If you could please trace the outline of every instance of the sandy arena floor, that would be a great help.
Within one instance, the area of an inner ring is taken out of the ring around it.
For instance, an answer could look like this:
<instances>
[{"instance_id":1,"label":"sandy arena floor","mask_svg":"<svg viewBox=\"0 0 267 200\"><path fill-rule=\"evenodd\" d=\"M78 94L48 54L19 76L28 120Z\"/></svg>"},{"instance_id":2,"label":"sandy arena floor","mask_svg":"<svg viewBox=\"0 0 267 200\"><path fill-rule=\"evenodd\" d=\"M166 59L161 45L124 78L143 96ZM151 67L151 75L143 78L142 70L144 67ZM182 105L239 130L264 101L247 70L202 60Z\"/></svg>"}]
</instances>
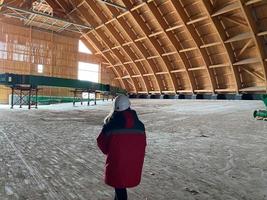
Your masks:
<instances>
[{"instance_id":1,"label":"sandy arena floor","mask_svg":"<svg viewBox=\"0 0 267 200\"><path fill-rule=\"evenodd\" d=\"M133 100L133 106L146 126L148 144L141 186L129 190L129 200L267 200L267 122L254 120L252 116L253 110L259 108L265 108L261 101L210 101L202 100L198 101L188 100ZM113 189L103 184L102 178L104 162L104 157L97 148L95 140L101 128L103 119L111 108L111 102L105 102L100 105L88 107L80 106L73 108L71 104L52 106L43 106L36 110L17 109L11 110L6 106L0 106L0 200L8 200L109 200L113 199Z\"/></svg>"}]
</instances>

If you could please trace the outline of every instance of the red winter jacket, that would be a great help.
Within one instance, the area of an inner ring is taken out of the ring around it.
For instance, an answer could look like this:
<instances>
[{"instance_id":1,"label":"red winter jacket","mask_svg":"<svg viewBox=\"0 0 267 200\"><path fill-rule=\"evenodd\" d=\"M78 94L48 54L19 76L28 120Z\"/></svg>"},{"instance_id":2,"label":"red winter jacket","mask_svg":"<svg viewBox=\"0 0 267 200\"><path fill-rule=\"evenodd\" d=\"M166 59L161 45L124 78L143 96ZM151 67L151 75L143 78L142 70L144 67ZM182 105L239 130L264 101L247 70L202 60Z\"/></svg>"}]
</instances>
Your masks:
<instances>
[{"instance_id":1,"label":"red winter jacket","mask_svg":"<svg viewBox=\"0 0 267 200\"><path fill-rule=\"evenodd\" d=\"M107 155L105 167L105 182L106 184L116 188L125 188L137 186L140 183L145 153L146 141L145 128L143 123L139 120L135 111L130 109L120 112L115 112L108 123L104 125L102 130L100 134L97 139L97 143L102 152Z\"/></svg>"}]
</instances>

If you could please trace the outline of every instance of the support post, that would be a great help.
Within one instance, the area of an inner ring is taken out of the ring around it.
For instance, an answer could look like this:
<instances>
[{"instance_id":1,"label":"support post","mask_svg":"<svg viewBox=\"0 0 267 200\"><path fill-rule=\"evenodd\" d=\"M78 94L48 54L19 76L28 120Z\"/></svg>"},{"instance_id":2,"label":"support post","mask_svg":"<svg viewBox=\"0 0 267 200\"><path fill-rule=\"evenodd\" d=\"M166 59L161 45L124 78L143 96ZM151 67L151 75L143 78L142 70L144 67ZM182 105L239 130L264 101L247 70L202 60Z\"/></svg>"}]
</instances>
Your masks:
<instances>
[{"instance_id":1,"label":"support post","mask_svg":"<svg viewBox=\"0 0 267 200\"><path fill-rule=\"evenodd\" d=\"M95 91L95 96L94 103L96 106L96 97L97 93Z\"/></svg>"},{"instance_id":2,"label":"support post","mask_svg":"<svg viewBox=\"0 0 267 200\"><path fill-rule=\"evenodd\" d=\"M12 89L11 102L11 109L13 109L14 105L14 87L12 85Z\"/></svg>"},{"instance_id":3,"label":"support post","mask_svg":"<svg viewBox=\"0 0 267 200\"><path fill-rule=\"evenodd\" d=\"M32 92L31 94L32 90L32 86L30 86L29 93L28 98L29 96L28 101L28 109L31 109L31 96Z\"/></svg>"},{"instance_id":4,"label":"support post","mask_svg":"<svg viewBox=\"0 0 267 200\"><path fill-rule=\"evenodd\" d=\"M90 103L90 92L88 92L88 100L87 104L89 107Z\"/></svg>"},{"instance_id":5,"label":"support post","mask_svg":"<svg viewBox=\"0 0 267 200\"><path fill-rule=\"evenodd\" d=\"M73 100L73 106L75 106L75 102L76 94L76 88L73 92L74 95Z\"/></svg>"},{"instance_id":6,"label":"support post","mask_svg":"<svg viewBox=\"0 0 267 200\"><path fill-rule=\"evenodd\" d=\"M20 94L19 98L20 108L22 108L22 97L23 99L22 94L22 89L20 89Z\"/></svg>"},{"instance_id":7,"label":"support post","mask_svg":"<svg viewBox=\"0 0 267 200\"><path fill-rule=\"evenodd\" d=\"M37 110L38 106L38 102L37 104L38 98L38 90L36 86L35 97L35 107Z\"/></svg>"}]
</instances>

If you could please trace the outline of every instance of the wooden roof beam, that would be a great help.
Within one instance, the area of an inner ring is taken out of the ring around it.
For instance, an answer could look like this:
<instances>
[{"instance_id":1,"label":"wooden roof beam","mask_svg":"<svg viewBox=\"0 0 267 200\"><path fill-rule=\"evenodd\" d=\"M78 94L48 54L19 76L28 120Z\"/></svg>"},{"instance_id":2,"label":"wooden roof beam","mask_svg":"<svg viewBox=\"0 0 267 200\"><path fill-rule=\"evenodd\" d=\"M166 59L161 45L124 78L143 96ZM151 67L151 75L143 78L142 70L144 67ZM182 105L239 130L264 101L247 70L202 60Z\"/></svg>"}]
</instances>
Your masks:
<instances>
[{"instance_id":1,"label":"wooden roof beam","mask_svg":"<svg viewBox=\"0 0 267 200\"><path fill-rule=\"evenodd\" d=\"M153 72L153 76L155 79L156 86L157 86L160 91L161 91L162 85L161 80L156 76L153 68L154 64L150 61L145 58L146 50L144 48L140 43L135 42L135 35L134 37L131 33L131 31L128 27L127 29L128 25L124 19L120 17L120 19L118 16L117 21L119 26L120 25L123 30L124 30L126 35L130 38L132 43L136 48L142 55L144 58L141 58L134 61L136 62L140 62L145 61L148 65L150 69L146 71L151 71ZM112 15L116 16L118 12L117 10L110 8L108 8ZM134 6L134 8L137 8L139 6ZM130 13L129 11L128 14Z\"/></svg>"},{"instance_id":2,"label":"wooden roof beam","mask_svg":"<svg viewBox=\"0 0 267 200\"><path fill-rule=\"evenodd\" d=\"M93 48L94 46L94 50L95 49L99 52L101 52L100 49L101 48L94 43L96 41L92 42L92 41L87 35L80 31L81 35L81 37L84 37ZM121 77L119 73L118 72L115 68L116 67L112 67L112 71L114 72L117 77L120 77ZM122 80L121 78L119 80L119 82L122 88L127 89L125 84ZM107 55L106 57L103 53L101 53L104 59L112 65L112 62L108 59ZM60 4L59 4L61 7L65 12L65 13L69 12L67 10L67 8L66 8ZM74 18L70 15L69 15L72 20ZM57 0L55 1L58 2Z\"/></svg>"},{"instance_id":3,"label":"wooden roof beam","mask_svg":"<svg viewBox=\"0 0 267 200\"><path fill-rule=\"evenodd\" d=\"M235 2L230 4L225 6L226 7L221 8L212 14L211 17L213 17L227 13L240 8L240 6L238 2L237 1Z\"/></svg>"},{"instance_id":4,"label":"wooden roof beam","mask_svg":"<svg viewBox=\"0 0 267 200\"><path fill-rule=\"evenodd\" d=\"M197 18L198 19L191 20L185 23L188 25L190 25L204 20L208 19L208 16L204 16Z\"/></svg>"},{"instance_id":5,"label":"wooden roof beam","mask_svg":"<svg viewBox=\"0 0 267 200\"><path fill-rule=\"evenodd\" d=\"M249 45L253 43L253 40L251 39L246 42L246 43L239 52L238 55L239 58L246 50L249 46Z\"/></svg>"},{"instance_id":6,"label":"wooden roof beam","mask_svg":"<svg viewBox=\"0 0 267 200\"><path fill-rule=\"evenodd\" d=\"M190 48L179 50L180 53L185 52L191 51L198 50L198 47L192 47Z\"/></svg>"},{"instance_id":7,"label":"wooden roof beam","mask_svg":"<svg viewBox=\"0 0 267 200\"><path fill-rule=\"evenodd\" d=\"M142 19L140 15L135 11L136 12L131 12L130 15L131 15L133 20L135 20L145 34L145 35L149 35L150 30L148 28L145 23ZM168 67L168 63L166 59L164 57L160 56L160 58L163 62L165 70L168 71L168 74L170 78L172 87L174 91L176 91L177 85L175 84L176 80L175 79L170 72L169 68ZM162 50L157 41L153 38L148 37L150 38L148 38L149 41L157 52L159 56L160 55ZM131 3L127 0L122 0L123 2L127 7L131 7Z\"/></svg>"},{"instance_id":8,"label":"wooden roof beam","mask_svg":"<svg viewBox=\"0 0 267 200\"><path fill-rule=\"evenodd\" d=\"M235 88L226 88L224 89L216 89L215 91L219 93L230 92L235 92Z\"/></svg>"},{"instance_id":9,"label":"wooden roof beam","mask_svg":"<svg viewBox=\"0 0 267 200\"><path fill-rule=\"evenodd\" d=\"M262 31L264 32L260 32L256 35L259 36L266 36L267 35L267 31Z\"/></svg>"},{"instance_id":10,"label":"wooden roof beam","mask_svg":"<svg viewBox=\"0 0 267 200\"><path fill-rule=\"evenodd\" d=\"M117 29L112 25L107 25L106 27L109 32L110 35L112 35L113 39L117 41L115 42L120 44L119 45L122 49L123 53L131 60L123 63L124 65L129 64L133 64L133 65L138 72L140 75L141 73L141 71L138 65L138 64L135 63L133 59L132 60L133 55L130 55L130 51L132 50L126 48L126 49L121 45L125 43L123 42L121 42L119 36L119 34L117 34ZM92 10L96 13L100 13L102 14L98 14L99 18L103 21L107 20L105 15L103 15L96 5L90 1L91 2L86 1L86 2L90 7L91 5ZM147 85L148 87L148 83L142 76L141 79L145 90L148 91ZM133 83L135 84L135 89L137 84L136 84L133 79Z\"/></svg>"},{"instance_id":11,"label":"wooden roof beam","mask_svg":"<svg viewBox=\"0 0 267 200\"><path fill-rule=\"evenodd\" d=\"M134 60L134 62L137 62L146 61L146 58L142 58Z\"/></svg>"},{"instance_id":12,"label":"wooden roof beam","mask_svg":"<svg viewBox=\"0 0 267 200\"><path fill-rule=\"evenodd\" d=\"M261 61L261 59L259 58L246 58L248 59L244 59L240 61L233 63L234 66L239 65L245 65L249 64L260 63Z\"/></svg>"},{"instance_id":13,"label":"wooden roof beam","mask_svg":"<svg viewBox=\"0 0 267 200\"><path fill-rule=\"evenodd\" d=\"M222 18L228 21L237 25L239 25L245 28L248 28L248 24L246 22L242 21L239 19L235 17L231 17L233 18L226 16L222 16Z\"/></svg>"},{"instance_id":14,"label":"wooden roof beam","mask_svg":"<svg viewBox=\"0 0 267 200\"><path fill-rule=\"evenodd\" d=\"M192 71L201 70L206 70L207 67L205 66L199 66L201 67L188 68L188 71Z\"/></svg>"},{"instance_id":15,"label":"wooden roof beam","mask_svg":"<svg viewBox=\"0 0 267 200\"><path fill-rule=\"evenodd\" d=\"M133 64L135 62L131 60L129 61L127 61L122 64L126 65L129 64Z\"/></svg>"},{"instance_id":16,"label":"wooden roof beam","mask_svg":"<svg viewBox=\"0 0 267 200\"><path fill-rule=\"evenodd\" d=\"M86 34L82 33L82 36L96 49L100 52L101 52L101 54L105 60L109 63L112 69L112 70L116 76L120 78L119 81L120 84L122 88L127 89L125 84L121 78L120 74L118 72L115 68L112 63L99 49L99 47L95 44L95 40L93 43L92 41ZM108 66L107 68L109 68Z\"/></svg>"},{"instance_id":17,"label":"wooden roof beam","mask_svg":"<svg viewBox=\"0 0 267 200\"><path fill-rule=\"evenodd\" d=\"M217 4L211 5L211 3L205 0L201 0L203 6L205 10L208 14L210 20L213 24L214 29L219 37L219 43L221 44L225 51L226 58L228 63L225 66L224 64L210 65L209 68L226 67L230 67L230 69L232 73L232 78L234 85L236 94L237 93L238 93L241 86L241 82L239 74L238 69L234 67L232 63L234 62L234 54L232 48L230 44L225 44L224 42L226 35L224 35L225 31L222 26L221 24L216 17L212 17L210 13L213 11L213 6L215 6Z\"/></svg>"},{"instance_id":18,"label":"wooden roof beam","mask_svg":"<svg viewBox=\"0 0 267 200\"><path fill-rule=\"evenodd\" d=\"M188 19L187 15L183 7L179 1L174 0L170 0L171 3L173 7L176 11L180 19L182 19L183 24L185 25L185 29L187 30L188 36L189 38L193 39L193 41L196 47L198 47L198 49L199 52L202 57L202 59L205 64L205 70L207 71L209 83L212 91L213 91L213 94L216 87L216 83L214 75L213 75L211 70L208 68L209 62L209 58L206 51L203 49L199 48L200 47L202 42L200 38L195 31L195 28L185 23Z\"/></svg>"},{"instance_id":19,"label":"wooden roof beam","mask_svg":"<svg viewBox=\"0 0 267 200\"><path fill-rule=\"evenodd\" d=\"M106 4L110 6L112 6L116 8L120 9L124 11L125 11L129 10L127 8L123 6L112 2L108 0L97 0L98 2Z\"/></svg>"},{"instance_id":20,"label":"wooden roof beam","mask_svg":"<svg viewBox=\"0 0 267 200\"><path fill-rule=\"evenodd\" d=\"M177 48L178 45L175 37L170 31L178 28L183 27L186 25L184 24L178 25L174 27L170 28L166 28L169 26L163 18L157 7L156 8L155 4L148 4L148 7L157 21L161 28L164 32L165 35L175 50L175 51L168 53L164 53L162 54L163 58L165 56L176 54L177 54L179 58L182 62L184 66L184 68L187 78L188 81L192 91L191 91L192 93L195 86L194 80L192 74L189 73L187 69L190 66L188 61L185 55L184 54L180 54ZM172 73L172 71L169 72Z\"/></svg>"},{"instance_id":21,"label":"wooden roof beam","mask_svg":"<svg viewBox=\"0 0 267 200\"><path fill-rule=\"evenodd\" d=\"M252 71L251 71L245 68L241 68L242 71L244 71L253 76L264 81L265 81L264 77L257 73L258 72Z\"/></svg>"},{"instance_id":22,"label":"wooden roof beam","mask_svg":"<svg viewBox=\"0 0 267 200\"><path fill-rule=\"evenodd\" d=\"M223 43L220 42L212 42L214 43L205 44L200 46L200 48L206 48L220 45Z\"/></svg>"},{"instance_id":23,"label":"wooden roof beam","mask_svg":"<svg viewBox=\"0 0 267 200\"><path fill-rule=\"evenodd\" d=\"M180 69L176 70L172 70L171 73L177 73L186 72L186 69Z\"/></svg>"},{"instance_id":24,"label":"wooden roof beam","mask_svg":"<svg viewBox=\"0 0 267 200\"><path fill-rule=\"evenodd\" d=\"M168 56L173 55L179 53L176 51L171 51L173 52L167 52L160 55L162 56Z\"/></svg>"},{"instance_id":25,"label":"wooden roof beam","mask_svg":"<svg viewBox=\"0 0 267 200\"><path fill-rule=\"evenodd\" d=\"M144 40L148 38L147 36L143 36L143 37L135 39L134 42L138 42Z\"/></svg>"},{"instance_id":26,"label":"wooden roof beam","mask_svg":"<svg viewBox=\"0 0 267 200\"><path fill-rule=\"evenodd\" d=\"M106 35L102 32L104 31L102 31L98 29L99 30L95 30L95 34L99 36L107 47L110 48L112 53L121 61L123 60L121 55L116 51L111 49L111 46L110 42L109 42L107 37L106 39ZM135 91L137 91L137 89L136 84L132 78L129 79L132 81L132 84L129 84L133 86ZM87 20L91 20L87 22L90 24L96 24L96 22L92 21L95 19L92 19L84 18ZM131 75L129 71L126 67L126 66L122 64L122 65L127 73L130 75ZM84 16L85 17L85 15L82 11L82 10L79 9L80 14ZM129 83L128 79L127 82L128 83ZM84 2L87 3L87 1Z\"/></svg>"},{"instance_id":27,"label":"wooden roof beam","mask_svg":"<svg viewBox=\"0 0 267 200\"><path fill-rule=\"evenodd\" d=\"M168 72L157 72L154 74L158 75L162 75L170 73Z\"/></svg>"},{"instance_id":28,"label":"wooden roof beam","mask_svg":"<svg viewBox=\"0 0 267 200\"><path fill-rule=\"evenodd\" d=\"M246 2L245 3L246 6L252 5L258 3L263 2L263 0L250 0Z\"/></svg>"},{"instance_id":29,"label":"wooden roof beam","mask_svg":"<svg viewBox=\"0 0 267 200\"><path fill-rule=\"evenodd\" d=\"M143 76L140 74L136 74L138 75L132 75L132 78L138 78Z\"/></svg>"},{"instance_id":30,"label":"wooden roof beam","mask_svg":"<svg viewBox=\"0 0 267 200\"><path fill-rule=\"evenodd\" d=\"M153 55L155 56L151 56L147 57L148 61L150 59L156 59L160 58L160 55Z\"/></svg>"},{"instance_id":31,"label":"wooden roof beam","mask_svg":"<svg viewBox=\"0 0 267 200\"><path fill-rule=\"evenodd\" d=\"M227 63L224 63L220 64L210 65L209 68L217 68L228 67L232 64Z\"/></svg>"},{"instance_id":32,"label":"wooden roof beam","mask_svg":"<svg viewBox=\"0 0 267 200\"><path fill-rule=\"evenodd\" d=\"M152 73L146 73L148 74L143 74L143 76L154 76L156 74Z\"/></svg>"},{"instance_id":33,"label":"wooden roof beam","mask_svg":"<svg viewBox=\"0 0 267 200\"><path fill-rule=\"evenodd\" d=\"M182 25L178 25L165 29L166 32L172 31L180 28L184 27L183 23Z\"/></svg>"},{"instance_id":34,"label":"wooden roof beam","mask_svg":"<svg viewBox=\"0 0 267 200\"><path fill-rule=\"evenodd\" d=\"M250 39L252 38L252 33L250 32L244 32L246 33L241 33L228 39L225 41L224 42L224 43L228 43L235 42L243 40Z\"/></svg>"},{"instance_id":35,"label":"wooden roof beam","mask_svg":"<svg viewBox=\"0 0 267 200\"><path fill-rule=\"evenodd\" d=\"M255 86L253 87L249 87L240 89L241 92L266 92L266 88L263 86Z\"/></svg>"},{"instance_id":36,"label":"wooden roof beam","mask_svg":"<svg viewBox=\"0 0 267 200\"><path fill-rule=\"evenodd\" d=\"M165 32L162 31L158 31L149 35L147 36L151 37L154 37L163 33Z\"/></svg>"},{"instance_id":37,"label":"wooden roof beam","mask_svg":"<svg viewBox=\"0 0 267 200\"><path fill-rule=\"evenodd\" d=\"M212 90L198 89L193 91L196 93L213 93L213 90Z\"/></svg>"},{"instance_id":38,"label":"wooden roof beam","mask_svg":"<svg viewBox=\"0 0 267 200\"><path fill-rule=\"evenodd\" d=\"M250 11L249 7L244 4L247 3L243 0L239 0L238 3L240 4L241 10L247 23L249 26L250 30L253 34L252 33L252 38L255 44L258 54L260 57L260 61L264 77L265 81L265 90L267 93L267 64L265 61L264 63L265 55L265 48L262 41L259 39L263 39L255 36L258 32L257 26L251 12Z\"/></svg>"}]
</instances>

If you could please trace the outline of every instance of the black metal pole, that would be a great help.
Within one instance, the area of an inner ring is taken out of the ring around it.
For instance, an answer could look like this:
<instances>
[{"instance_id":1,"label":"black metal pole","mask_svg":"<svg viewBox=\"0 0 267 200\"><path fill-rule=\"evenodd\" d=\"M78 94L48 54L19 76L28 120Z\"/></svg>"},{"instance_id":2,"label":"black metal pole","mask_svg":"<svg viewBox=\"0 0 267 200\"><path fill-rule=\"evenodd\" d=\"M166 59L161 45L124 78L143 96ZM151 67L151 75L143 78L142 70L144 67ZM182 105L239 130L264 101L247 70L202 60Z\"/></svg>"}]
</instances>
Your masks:
<instances>
[{"instance_id":1,"label":"black metal pole","mask_svg":"<svg viewBox=\"0 0 267 200\"><path fill-rule=\"evenodd\" d=\"M11 87L12 91L11 100L11 109L13 109L14 105L14 87Z\"/></svg>"},{"instance_id":2,"label":"black metal pole","mask_svg":"<svg viewBox=\"0 0 267 200\"><path fill-rule=\"evenodd\" d=\"M37 103L38 99L38 90L36 86L35 97L35 101L36 99L35 103L35 107L37 110L38 104L37 106L38 102Z\"/></svg>"},{"instance_id":3,"label":"black metal pole","mask_svg":"<svg viewBox=\"0 0 267 200\"><path fill-rule=\"evenodd\" d=\"M88 100L87 104L89 107L90 103L90 92L88 92Z\"/></svg>"},{"instance_id":4,"label":"black metal pole","mask_svg":"<svg viewBox=\"0 0 267 200\"><path fill-rule=\"evenodd\" d=\"M74 90L73 93L74 94L73 101L73 106L75 106L75 102L76 94L76 90Z\"/></svg>"},{"instance_id":5,"label":"black metal pole","mask_svg":"<svg viewBox=\"0 0 267 200\"><path fill-rule=\"evenodd\" d=\"M94 103L96 106L96 97L97 93L95 91L95 96Z\"/></svg>"},{"instance_id":6,"label":"black metal pole","mask_svg":"<svg viewBox=\"0 0 267 200\"><path fill-rule=\"evenodd\" d=\"M22 97L23 99L22 94L22 89L20 89L20 94L19 99L20 103L19 101L20 104L20 108L22 108Z\"/></svg>"},{"instance_id":7,"label":"black metal pole","mask_svg":"<svg viewBox=\"0 0 267 200\"><path fill-rule=\"evenodd\" d=\"M80 101L81 99L81 105L83 105L83 91L81 91L80 95L81 93Z\"/></svg>"},{"instance_id":8,"label":"black metal pole","mask_svg":"<svg viewBox=\"0 0 267 200\"><path fill-rule=\"evenodd\" d=\"M29 92L28 105L28 109L31 109L31 97L32 87L30 86Z\"/></svg>"}]
</instances>

